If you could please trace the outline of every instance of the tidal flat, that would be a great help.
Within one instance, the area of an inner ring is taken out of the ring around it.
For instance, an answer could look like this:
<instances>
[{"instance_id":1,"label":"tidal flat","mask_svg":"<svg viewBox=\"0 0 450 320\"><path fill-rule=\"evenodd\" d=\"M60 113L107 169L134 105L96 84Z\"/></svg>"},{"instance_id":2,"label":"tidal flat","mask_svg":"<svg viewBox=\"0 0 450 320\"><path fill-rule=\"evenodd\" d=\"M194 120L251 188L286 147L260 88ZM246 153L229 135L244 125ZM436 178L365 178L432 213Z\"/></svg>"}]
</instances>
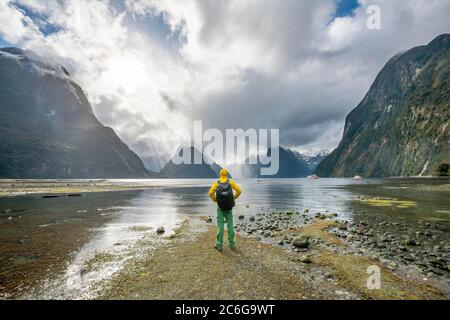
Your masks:
<instances>
[{"instance_id":1,"label":"tidal flat","mask_svg":"<svg viewBox=\"0 0 450 320\"><path fill-rule=\"evenodd\" d=\"M0 179L0 197L34 194L40 194L44 196L53 197L64 196L75 197L80 196L84 193L93 192L102 192L136 190L143 190L155 187L155 185L148 183L148 180L131 180L127 182L123 180L106 180L102 179L86 180L58 180L28 179L24 180L4 179Z\"/></svg>"},{"instance_id":2,"label":"tidal flat","mask_svg":"<svg viewBox=\"0 0 450 320\"><path fill-rule=\"evenodd\" d=\"M4 185L14 184L16 189L34 189L29 193L0 197L0 297L6 299L37 299L162 298L206 298L367 299L449 299L450 210L449 179L370 179L359 181L348 179L275 179L238 181L244 191L234 210L234 220L239 249L235 252L226 249L220 253L213 249L215 234L215 206L206 195L213 180L147 180L75 181L71 180L9 181ZM367 289L367 269L377 265L381 271L381 291ZM95 185L92 192L87 191L89 183ZM59 189L68 185L79 189ZM41 187L49 188L44 193Z\"/></svg>"}]
</instances>

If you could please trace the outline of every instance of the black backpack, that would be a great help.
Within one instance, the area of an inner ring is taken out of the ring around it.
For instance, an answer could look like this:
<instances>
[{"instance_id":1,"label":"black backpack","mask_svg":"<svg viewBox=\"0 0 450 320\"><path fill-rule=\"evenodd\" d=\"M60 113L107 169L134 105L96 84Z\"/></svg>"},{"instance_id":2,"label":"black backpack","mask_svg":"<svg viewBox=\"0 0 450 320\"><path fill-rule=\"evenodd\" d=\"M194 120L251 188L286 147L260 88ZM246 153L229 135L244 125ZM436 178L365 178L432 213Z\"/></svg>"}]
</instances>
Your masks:
<instances>
[{"instance_id":1,"label":"black backpack","mask_svg":"<svg viewBox=\"0 0 450 320\"><path fill-rule=\"evenodd\" d=\"M228 211L232 209L235 205L234 195L233 192L229 179L224 183L221 183L220 178L218 181L218 186L216 190L216 197L217 203L220 209L226 211Z\"/></svg>"}]
</instances>

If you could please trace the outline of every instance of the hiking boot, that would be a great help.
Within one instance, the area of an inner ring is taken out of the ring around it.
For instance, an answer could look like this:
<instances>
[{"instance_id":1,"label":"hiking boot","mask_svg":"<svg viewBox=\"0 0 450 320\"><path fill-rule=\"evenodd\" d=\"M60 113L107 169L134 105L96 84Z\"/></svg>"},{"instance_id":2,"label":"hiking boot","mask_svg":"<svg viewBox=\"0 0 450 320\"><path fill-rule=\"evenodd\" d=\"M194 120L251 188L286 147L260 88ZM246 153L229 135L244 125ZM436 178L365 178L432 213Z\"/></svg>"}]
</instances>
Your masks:
<instances>
[{"instance_id":1,"label":"hiking boot","mask_svg":"<svg viewBox=\"0 0 450 320\"><path fill-rule=\"evenodd\" d=\"M236 250L236 245L231 245L230 248L233 252L234 251Z\"/></svg>"},{"instance_id":2,"label":"hiking boot","mask_svg":"<svg viewBox=\"0 0 450 320\"><path fill-rule=\"evenodd\" d=\"M220 247L216 245L215 244L214 248L219 251L222 251L222 247Z\"/></svg>"}]
</instances>

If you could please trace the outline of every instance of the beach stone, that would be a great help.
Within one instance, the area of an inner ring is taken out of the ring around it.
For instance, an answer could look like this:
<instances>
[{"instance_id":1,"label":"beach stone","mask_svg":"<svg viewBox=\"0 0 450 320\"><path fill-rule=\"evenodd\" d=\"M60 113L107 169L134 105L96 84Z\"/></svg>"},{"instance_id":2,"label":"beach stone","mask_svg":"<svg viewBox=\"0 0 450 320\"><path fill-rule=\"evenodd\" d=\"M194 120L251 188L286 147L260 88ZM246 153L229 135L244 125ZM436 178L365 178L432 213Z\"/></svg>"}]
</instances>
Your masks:
<instances>
[{"instance_id":1,"label":"beach stone","mask_svg":"<svg viewBox=\"0 0 450 320\"><path fill-rule=\"evenodd\" d=\"M405 245L412 246L416 246L418 245L416 241L412 239L406 239L404 242Z\"/></svg>"},{"instance_id":2,"label":"beach stone","mask_svg":"<svg viewBox=\"0 0 450 320\"><path fill-rule=\"evenodd\" d=\"M301 257L300 255L299 262L301 262L307 264L313 263L312 262L312 260L307 256L306 255L302 255Z\"/></svg>"},{"instance_id":3,"label":"beach stone","mask_svg":"<svg viewBox=\"0 0 450 320\"><path fill-rule=\"evenodd\" d=\"M338 223L337 226L338 229L343 230L347 230L348 228L346 224L344 223Z\"/></svg>"},{"instance_id":4,"label":"beach stone","mask_svg":"<svg viewBox=\"0 0 450 320\"><path fill-rule=\"evenodd\" d=\"M80 275L83 276L88 273L88 270L86 268L82 268L80 271Z\"/></svg>"},{"instance_id":5,"label":"beach stone","mask_svg":"<svg viewBox=\"0 0 450 320\"><path fill-rule=\"evenodd\" d=\"M156 231L158 233L156 234L161 234L165 233L165 228L163 226L159 226L161 227L158 227Z\"/></svg>"},{"instance_id":6,"label":"beach stone","mask_svg":"<svg viewBox=\"0 0 450 320\"><path fill-rule=\"evenodd\" d=\"M239 215L238 219L242 220L246 217L244 215Z\"/></svg>"},{"instance_id":7,"label":"beach stone","mask_svg":"<svg viewBox=\"0 0 450 320\"><path fill-rule=\"evenodd\" d=\"M398 266L398 264L394 262L390 262L392 261L388 262L388 267L392 268L393 269L397 268Z\"/></svg>"},{"instance_id":8,"label":"beach stone","mask_svg":"<svg viewBox=\"0 0 450 320\"><path fill-rule=\"evenodd\" d=\"M341 290L336 290L335 293L339 295L346 295L349 293Z\"/></svg>"},{"instance_id":9,"label":"beach stone","mask_svg":"<svg viewBox=\"0 0 450 320\"><path fill-rule=\"evenodd\" d=\"M436 274L441 276L445 275L445 273L439 269L432 267L430 267L429 270Z\"/></svg>"},{"instance_id":10,"label":"beach stone","mask_svg":"<svg viewBox=\"0 0 450 320\"><path fill-rule=\"evenodd\" d=\"M298 236L293 239L291 244L295 247L300 248L307 248L309 245L309 238L303 235L299 235L301 236Z\"/></svg>"},{"instance_id":11,"label":"beach stone","mask_svg":"<svg viewBox=\"0 0 450 320\"><path fill-rule=\"evenodd\" d=\"M248 219L252 222L256 221L255 220L255 217L253 216L252 216Z\"/></svg>"}]
</instances>

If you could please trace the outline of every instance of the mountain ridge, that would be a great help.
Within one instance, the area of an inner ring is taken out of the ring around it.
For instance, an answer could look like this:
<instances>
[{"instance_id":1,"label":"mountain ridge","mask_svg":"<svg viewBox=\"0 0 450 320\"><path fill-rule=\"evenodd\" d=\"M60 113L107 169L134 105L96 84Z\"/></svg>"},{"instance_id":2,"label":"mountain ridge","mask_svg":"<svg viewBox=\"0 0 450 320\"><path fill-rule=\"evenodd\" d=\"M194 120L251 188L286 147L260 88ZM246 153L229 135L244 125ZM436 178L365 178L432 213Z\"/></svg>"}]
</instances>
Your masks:
<instances>
[{"instance_id":1,"label":"mountain ridge","mask_svg":"<svg viewBox=\"0 0 450 320\"><path fill-rule=\"evenodd\" d=\"M1 48L0 53L0 121L0 177L6 178L149 178L153 174L146 170L140 159L116 134L113 129L103 126L94 115L90 104L82 88L72 80L66 69L62 65L48 63L45 58L40 57L31 52L16 48Z\"/></svg>"},{"instance_id":2,"label":"mountain ridge","mask_svg":"<svg viewBox=\"0 0 450 320\"><path fill-rule=\"evenodd\" d=\"M211 164L206 163L204 160L205 155L198 150L192 146L184 146L177 149L178 156L182 157L184 154L184 152L190 152L190 157L192 164L180 163L182 164L175 164L172 157L162 169L158 175L162 178L169 178L186 179L202 179L217 178L221 169L223 168L214 162ZM195 154L200 154L202 160L202 164L193 164L194 160Z\"/></svg>"},{"instance_id":3,"label":"mountain ridge","mask_svg":"<svg viewBox=\"0 0 450 320\"><path fill-rule=\"evenodd\" d=\"M326 177L350 177L356 175L368 177L408 176L433 175L438 164L450 161L450 132L448 124L450 117L450 34L444 34L437 37L427 45L415 47L391 58L377 76L366 95L357 107L347 115L343 137L339 145L326 159L321 162L316 170L316 174Z\"/></svg>"}]
</instances>

